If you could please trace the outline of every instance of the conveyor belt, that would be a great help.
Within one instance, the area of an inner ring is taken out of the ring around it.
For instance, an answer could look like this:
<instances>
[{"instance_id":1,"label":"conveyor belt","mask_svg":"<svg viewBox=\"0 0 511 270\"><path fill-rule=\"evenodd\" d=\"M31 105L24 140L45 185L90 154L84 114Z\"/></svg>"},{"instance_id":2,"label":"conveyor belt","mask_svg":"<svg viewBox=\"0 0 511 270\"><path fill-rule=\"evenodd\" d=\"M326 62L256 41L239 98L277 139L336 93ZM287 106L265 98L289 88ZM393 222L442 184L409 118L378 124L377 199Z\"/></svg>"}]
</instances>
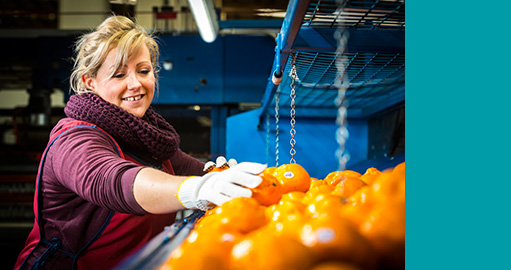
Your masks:
<instances>
[{"instance_id":1,"label":"conveyor belt","mask_svg":"<svg viewBox=\"0 0 511 270\"><path fill-rule=\"evenodd\" d=\"M197 210L182 220L171 225L145 245L141 250L126 259L117 266L114 270L152 270L154 269L163 263L172 250L179 246L183 242L194 227L196 221L204 215L204 211Z\"/></svg>"}]
</instances>

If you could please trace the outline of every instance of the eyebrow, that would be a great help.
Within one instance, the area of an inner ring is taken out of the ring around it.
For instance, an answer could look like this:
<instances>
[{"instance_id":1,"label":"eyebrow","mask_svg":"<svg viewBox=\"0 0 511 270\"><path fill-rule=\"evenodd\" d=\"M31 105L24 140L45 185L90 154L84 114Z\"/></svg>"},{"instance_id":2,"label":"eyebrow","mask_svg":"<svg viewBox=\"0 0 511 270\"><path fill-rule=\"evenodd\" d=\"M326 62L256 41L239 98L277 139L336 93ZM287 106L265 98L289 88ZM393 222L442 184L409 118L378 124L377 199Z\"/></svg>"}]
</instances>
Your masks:
<instances>
[{"instance_id":1,"label":"eyebrow","mask_svg":"<svg viewBox=\"0 0 511 270\"><path fill-rule=\"evenodd\" d=\"M136 65L138 68L139 65L146 64L146 63L150 65L151 66L152 66L152 62L150 61L144 60L142 61L136 64L138 65Z\"/></svg>"},{"instance_id":2,"label":"eyebrow","mask_svg":"<svg viewBox=\"0 0 511 270\"><path fill-rule=\"evenodd\" d=\"M128 66L126 65L121 66L117 69L115 69L115 65L114 64L109 67L109 70L113 73L122 68L124 68ZM143 64L149 64L152 68L152 62L147 60L144 60L136 64L137 67Z\"/></svg>"}]
</instances>

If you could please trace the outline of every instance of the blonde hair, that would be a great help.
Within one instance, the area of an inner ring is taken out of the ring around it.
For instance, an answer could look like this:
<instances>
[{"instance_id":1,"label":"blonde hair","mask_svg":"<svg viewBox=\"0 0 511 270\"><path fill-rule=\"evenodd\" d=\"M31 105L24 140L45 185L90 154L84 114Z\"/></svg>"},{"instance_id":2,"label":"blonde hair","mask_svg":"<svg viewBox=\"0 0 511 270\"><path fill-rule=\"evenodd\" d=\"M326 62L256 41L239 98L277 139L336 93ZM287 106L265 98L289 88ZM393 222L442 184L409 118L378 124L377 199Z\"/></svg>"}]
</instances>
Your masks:
<instances>
[{"instance_id":1,"label":"blonde hair","mask_svg":"<svg viewBox=\"0 0 511 270\"><path fill-rule=\"evenodd\" d=\"M146 32L144 28L127 17L121 16L111 16L106 19L92 32L81 36L75 44L75 50L76 56L74 63L73 71L70 77L70 84L71 88L75 93L80 94L87 93L93 91L86 88L82 80L83 75L88 74L91 78L95 78L99 69L112 49L117 48L115 59L114 68L109 77L112 77L119 68L125 65L129 57L139 49L141 45L146 45L149 50L154 73L157 81L157 74L159 70L159 49L154 37Z\"/></svg>"}]
</instances>

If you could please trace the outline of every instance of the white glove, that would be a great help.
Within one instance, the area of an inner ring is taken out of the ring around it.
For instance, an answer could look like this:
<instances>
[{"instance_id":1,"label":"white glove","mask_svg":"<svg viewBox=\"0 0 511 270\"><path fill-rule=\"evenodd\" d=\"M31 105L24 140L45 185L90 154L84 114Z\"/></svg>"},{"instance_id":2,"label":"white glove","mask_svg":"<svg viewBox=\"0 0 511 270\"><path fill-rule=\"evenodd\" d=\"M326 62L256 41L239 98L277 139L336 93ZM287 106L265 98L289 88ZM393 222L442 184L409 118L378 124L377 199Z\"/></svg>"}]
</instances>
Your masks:
<instances>
[{"instance_id":1,"label":"white glove","mask_svg":"<svg viewBox=\"0 0 511 270\"><path fill-rule=\"evenodd\" d=\"M222 170L227 168L231 168L237 165L237 161L234 159L230 159L228 162L225 157L221 156L220 156L216 158L216 163L212 161L208 161L205 165L203 171L208 172L213 171L216 167L217 169L218 170Z\"/></svg>"},{"instance_id":2,"label":"white glove","mask_svg":"<svg viewBox=\"0 0 511 270\"><path fill-rule=\"evenodd\" d=\"M236 166L220 172L211 172L201 177L197 176L188 178L182 182L178 189L177 196L182 205L186 208L191 209L200 209L204 211L211 209L216 205L221 205L227 201L237 197L252 197L252 192L249 188L255 188L262 182L262 178L258 175L266 169L266 165L257 163L243 162Z\"/></svg>"}]
</instances>

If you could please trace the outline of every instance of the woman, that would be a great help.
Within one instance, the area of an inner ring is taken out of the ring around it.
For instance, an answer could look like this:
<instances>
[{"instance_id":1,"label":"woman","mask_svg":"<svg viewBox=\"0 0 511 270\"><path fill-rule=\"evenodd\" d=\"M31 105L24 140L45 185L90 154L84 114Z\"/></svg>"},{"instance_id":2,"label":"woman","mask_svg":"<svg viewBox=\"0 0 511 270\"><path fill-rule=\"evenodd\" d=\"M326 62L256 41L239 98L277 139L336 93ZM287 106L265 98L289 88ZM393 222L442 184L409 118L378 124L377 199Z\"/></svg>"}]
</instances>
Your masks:
<instances>
[{"instance_id":1,"label":"woman","mask_svg":"<svg viewBox=\"0 0 511 270\"><path fill-rule=\"evenodd\" d=\"M203 175L204 164L181 151L179 147L179 137L174 128L150 108L157 82L158 59L159 54L157 42L140 26L123 16L108 17L94 32L81 36L76 45L77 55L70 85L75 92L66 105L65 112L67 117L58 122L50 134L50 141L43 155L38 175L34 205L36 222L16 263L16 268L71 269L111 269L174 221L174 212L184 209L196 209L207 210L215 204L219 205L233 197L251 196L250 188L256 187L263 180L257 175L265 169L265 165L254 163L243 163L221 172L214 172Z\"/></svg>"}]
</instances>

